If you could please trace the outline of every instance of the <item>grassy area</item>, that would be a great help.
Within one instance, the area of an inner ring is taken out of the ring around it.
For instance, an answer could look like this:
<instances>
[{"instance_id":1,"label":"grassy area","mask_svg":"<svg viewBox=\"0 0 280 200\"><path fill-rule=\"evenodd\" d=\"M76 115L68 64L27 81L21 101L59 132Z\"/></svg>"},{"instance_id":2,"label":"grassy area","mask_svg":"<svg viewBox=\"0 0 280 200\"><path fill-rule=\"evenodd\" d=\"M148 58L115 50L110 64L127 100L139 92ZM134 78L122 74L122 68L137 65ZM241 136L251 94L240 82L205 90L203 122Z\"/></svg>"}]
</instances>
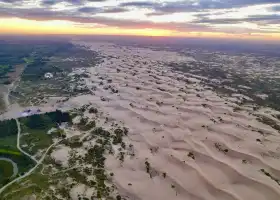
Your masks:
<instances>
[{"instance_id":1,"label":"grassy area","mask_svg":"<svg viewBox=\"0 0 280 200\"><path fill-rule=\"evenodd\" d=\"M31 154L35 154L41 149L45 149L49 147L52 143L52 136L47 134L47 129L46 131L42 130L39 130L25 129L24 133L29 133L25 135L23 134L21 138L21 144L23 145L27 145L27 147L22 147L25 151Z\"/></svg>"},{"instance_id":2,"label":"grassy area","mask_svg":"<svg viewBox=\"0 0 280 200\"><path fill-rule=\"evenodd\" d=\"M48 64L49 58L58 54L62 52L67 55L67 52L71 51L74 46L71 44L66 42L48 41L20 41L20 40L9 42L11 41L2 41L1 39L0 44L1 47L0 52L0 84L5 84L7 85L11 83L10 77L10 72L16 71L16 67L21 64L27 65L22 74L22 79L25 80L39 81L43 79L46 72L51 72L55 73L64 71L58 67L52 64Z\"/></svg>"},{"instance_id":3,"label":"grassy area","mask_svg":"<svg viewBox=\"0 0 280 200\"><path fill-rule=\"evenodd\" d=\"M11 160L17 164L19 169L19 173L22 173L26 171L33 163L20 152L17 148L17 126L15 120L7 120L3 121L0 121L0 157L2 158L6 158ZM0 186L5 184L8 183L13 172L13 167L11 163L7 161L3 160L0 160L0 182ZM5 175L1 175L2 173Z\"/></svg>"},{"instance_id":4,"label":"grassy area","mask_svg":"<svg viewBox=\"0 0 280 200\"><path fill-rule=\"evenodd\" d=\"M42 114L36 114L31 116L20 118L20 122L23 126L23 128L27 128L37 130L44 130L44 131L48 130L53 127L55 127L59 124L63 123L64 122L71 122L72 120L68 112L62 112L58 110L55 111Z\"/></svg>"},{"instance_id":5,"label":"grassy area","mask_svg":"<svg viewBox=\"0 0 280 200\"><path fill-rule=\"evenodd\" d=\"M35 194L37 199L44 199L40 194L42 191L43 190L49 186L48 181L48 177L43 175L39 172L40 168L34 172L34 173L27 177L23 179L19 182L14 184L10 187L6 189L5 193L0 199L1 200L16 200L24 198L26 196L30 195ZM23 187L22 183L25 183Z\"/></svg>"},{"instance_id":6,"label":"grassy area","mask_svg":"<svg viewBox=\"0 0 280 200\"><path fill-rule=\"evenodd\" d=\"M48 100L48 96L56 96L67 97L90 93L90 91L87 87L81 88L79 87L83 77L71 77L67 75L75 69L83 67L91 67L96 65L101 60L97 53L78 47L66 42L51 42L47 43L44 43L40 45L34 45L34 52L25 56L21 60L25 62L26 67L21 75L21 80L16 90L13 95L17 98L17 103L23 106L45 104ZM47 80L44 75L49 72L53 74L53 78ZM40 95L44 96L46 98L39 98Z\"/></svg>"},{"instance_id":7,"label":"grassy area","mask_svg":"<svg viewBox=\"0 0 280 200\"><path fill-rule=\"evenodd\" d=\"M29 170L29 169L33 167L35 163L27 157L26 156L21 154L22 155L17 155L8 153L4 153L0 152L0 157L9 159L13 161L13 162L17 164L18 170L18 174L16 175L23 174ZM0 176L0 187L6 184L7 183L13 179L8 179L2 176ZM0 167L2 167L2 163L0 161ZM12 166L8 165L10 166L8 167L12 169ZM4 165L7 166L7 164Z\"/></svg>"},{"instance_id":8,"label":"grassy area","mask_svg":"<svg viewBox=\"0 0 280 200\"><path fill-rule=\"evenodd\" d=\"M26 144L29 146L24 148L28 153L34 154L38 152L38 150L42 149L46 149L48 147L52 144L52 138L54 137L61 136L59 131L57 131L51 134L47 134L48 131L52 128L56 128L60 123L65 122L71 122L71 118L69 114L58 110L56 111L43 114L34 115L27 117L21 118L20 121L22 128L22 132L28 134L23 134L21 138L21 143L22 145Z\"/></svg>"},{"instance_id":9,"label":"grassy area","mask_svg":"<svg viewBox=\"0 0 280 200\"><path fill-rule=\"evenodd\" d=\"M50 128L55 127L59 124L63 122L71 122L71 118L69 114L57 110L53 112L25 117L19 119L22 127L22 133L29 133L27 134L22 134L21 141L21 145L25 145L27 146L22 148L31 154L36 154L40 150L46 149L53 143L52 138L58 136L62 136L59 130L50 135L46 133ZM14 119L10 120L0 121L0 157L10 159L17 164L19 170L19 174L24 173L34 166L34 162L26 156L21 153L17 148L17 133L18 131L16 121ZM0 176L0 186L1 186L12 180ZM5 169L7 165L5 162Z\"/></svg>"},{"instance_id":10,"label":"grassy area","mask_svg":"<svg viewBox=\"0 0 280 200\"><path fill-rule=\"evenodd\" d=\"M3 121L0 121L0 155L4 154L11 155L15 155L20 156L21 154L18 150L16 144L17 146L17 128L16 121L14 120L7 120Z\"/></svg>"},{"instance_id":11,"label":"grassy area","mask_svg":"<svg viewBox=\"0 0 280 200\"><path fill-rule=\"evenodd\" d=\"M34 62L34 58L30 57L24 57L23 59L26 64L30 64Z\"/></svg>"},{"instance_id":12,"label":"grassy area","mask_svg":"<svg viewBox=\"0 0 280 200\"><path fill-rule=\"evenodd\" d=\"M4 179L9 178L13 175L13 166L11 162L4 160L0 160L0 177L3 177Z\"/></svg>"},{"instance_id":13,"label":"grassy area","mask_svg":"<svg viewBox=\"0 0 280 200\"><path fill-rule=\"evenodd\" d=\"M0 77L2 77L7 76L5 75L13 69L14 68L10 65L0 65Z\"/></svg>"},{"instance_id":14,"label":"grassy area","mask_svg":"<svg viewBox=\"0 0 280 200\"><path fill-rule=\"evenodd\" d=\"M90 188L94 188L94 192L90 194L80 194L78 198L86 200L93 199L117 199L113 197L116 195L118 199L123 199L116 192L112 180L113 173L109 173L105 168L106 155L110 154L120 161L120 164L124 163L125 155L132 155L133 150L133 146L125 143L122 137L127 136L128 128L117 126L112 129L108 130L101 127L96 127L95 121L90 118L83 117L79 124L72 125L79 130L88 132L87 137L76 136L71 138L65 138L60 144L71 148L68 167L63 166L52 157L49 151L42 164L32 174L7 188L2 195L2 200L17 200L25 197L28 198L32 195L36 195L37 199L48 199L52 200L65 199L70 199L69 191L77 184L83 184ZM34 153L44 146L47 147L52 143L53 136L57 137L59 136L63 138L63 132L59 130L51 134L46 134L47 128L44 123L50 123L54 121L62 121L61 117L63 115L56 113L43 114L35 119L41 122L29 125L28 118L20 119L23 130L28 132L28 134L23 134L21 143L29 144L28 148L33 145L32 149L32 153ZM78 150L82 144L90 141L94 141L94 145L88 148L85 157L78 155ZM71 112L73 116L78 115L84 116L84 112L89 108L89 105ZM99 112L95 109L91 109L90 114L95 115ZM92 180L87 179L88 175L94 177ZM65 115L63 121L67 121L67 115ZM67 182L65 176L72 180ZM56 190L50 190L51 185Z\"/></svg>"},{"instance_id":15,"label":"grassy area","mask_svg":"<svg viewBox=\"0 0 280 200\"><path fill-rule=\"evenodd\" d=\"M0 138L7 137L5 136L17 135L17 128L16 121L14 119L10 120L0 121Z\"/></svg>"},{"instance_id":16,"label":"grassy area","mask_svg":"<svg viewBox=\"0 0 280 200\"><path fill-rule=\"evenodd\" d=\"M4 149L0 149L0 155L1 153L6 154L16 155L19 156L23 154L19 151L15 151Z\"/></svg>"},{"instance_id":17,"label":"grassy area","mask_svg":"<svg viewBox=\"0 0 280 200\"><path fill-rule=\"evenodd\" d=\"M2 148L12 150L17 150L16 146L17 144L17 139L16 135L9 135L11 136L1 137L0 142L0 149L4 149Z\"/></svg>"},{"instance_id":18,"label":"grassy area","mask_svg":"<svg viewBox=\"0 0 280 200\"><path fill-rule=\"evenodd\" d=\"M10 72L14 72L14 67L10 65L0 65L0 83L3 84L10 84L9 78L9 74Z\"/></svg>"},{"instance_id":19,"label":"grassy area","mask_svg":"<svg viewBox=\"0 0 280 200\"><path fill-rule=\"evenodd\" d=\"M0 74L5 71L10 69L12 67L9 65L0 65Z\"/></svg>"}]
</instances>

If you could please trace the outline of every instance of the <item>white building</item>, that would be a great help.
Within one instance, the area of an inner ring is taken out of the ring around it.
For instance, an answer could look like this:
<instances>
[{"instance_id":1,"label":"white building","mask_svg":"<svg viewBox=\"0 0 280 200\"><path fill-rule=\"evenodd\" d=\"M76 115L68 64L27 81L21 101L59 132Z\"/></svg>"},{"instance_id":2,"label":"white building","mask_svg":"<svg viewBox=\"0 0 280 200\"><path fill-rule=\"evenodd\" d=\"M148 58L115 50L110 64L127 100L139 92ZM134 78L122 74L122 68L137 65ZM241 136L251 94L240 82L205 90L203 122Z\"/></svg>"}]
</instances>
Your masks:
<instances>
[{"instance_id":1,"label":"white building","mask_svg":"<svg viewBox=\"0 0 280 200\"><path fill-rule=\"evenodd\" d=\"M53 78L53 74L48 72L49 73L45 73L44 77L47 79Z\"/></svg>"}]
</instances>

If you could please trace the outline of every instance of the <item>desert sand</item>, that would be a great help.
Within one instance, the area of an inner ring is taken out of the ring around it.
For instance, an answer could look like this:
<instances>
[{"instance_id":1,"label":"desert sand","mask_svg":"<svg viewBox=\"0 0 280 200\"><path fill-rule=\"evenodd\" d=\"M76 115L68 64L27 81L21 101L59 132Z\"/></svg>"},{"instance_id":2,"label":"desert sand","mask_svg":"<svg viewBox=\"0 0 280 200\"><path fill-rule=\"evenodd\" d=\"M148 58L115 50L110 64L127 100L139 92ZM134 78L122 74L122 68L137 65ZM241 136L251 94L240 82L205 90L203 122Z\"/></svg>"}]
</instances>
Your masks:
<instances>
[{"instance_id":1,"label":"desert sand","mask_svg":"<svg viewBox=\"0 0 280 200\"><path fill-rule=\"evenodd\" d=\"M200 83L201 78L190 74L177 72L168 66L168 62L173 61L186 63L194 58L181 56L173 52L157 51L133 47L125 47L107 43L89 43L79 42L104 56L104 62L97 66L89 69L91 77L86 80L88 86L94 94L75 98L71 100L73 104L92 103L106 113L109 117L122 123L129 128L128 140L133 144L135 153L134 159L127 157L122 165L116 160L109 157L106 164L107 169L115 173L113 180L121 194L127 199L142 200L246 200L250 199L259 200L280 200L280 134L270 127L257 121L254 116L245 111L234 111L233 108L237 106L238 96L228 97L222 97L207 87ZM150 165L150 172L146 173L146 160Z\"/></svg>"}]
</instances>

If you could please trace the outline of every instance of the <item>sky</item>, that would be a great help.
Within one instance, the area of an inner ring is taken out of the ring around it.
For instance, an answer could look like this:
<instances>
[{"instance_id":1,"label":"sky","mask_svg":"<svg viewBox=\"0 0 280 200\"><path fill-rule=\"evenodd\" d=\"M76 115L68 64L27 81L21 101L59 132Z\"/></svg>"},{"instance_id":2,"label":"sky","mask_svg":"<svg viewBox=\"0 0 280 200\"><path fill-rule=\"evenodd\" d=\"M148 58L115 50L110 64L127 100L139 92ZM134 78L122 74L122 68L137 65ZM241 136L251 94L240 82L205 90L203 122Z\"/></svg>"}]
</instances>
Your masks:
<instances>
[{"instance_id":1,"label":"sky","mask_svg":"<svg viewBox=\"0 0 280 200\"><path fill-rule=\"evenodd\" d=\"M265 40L275 40L280 41L280 0L0 0L0 34L76 34L89 35L93 34L102 35L133 35L156 36L191 37L222 38L231 38Z\"/></svg>"}]
</instances>

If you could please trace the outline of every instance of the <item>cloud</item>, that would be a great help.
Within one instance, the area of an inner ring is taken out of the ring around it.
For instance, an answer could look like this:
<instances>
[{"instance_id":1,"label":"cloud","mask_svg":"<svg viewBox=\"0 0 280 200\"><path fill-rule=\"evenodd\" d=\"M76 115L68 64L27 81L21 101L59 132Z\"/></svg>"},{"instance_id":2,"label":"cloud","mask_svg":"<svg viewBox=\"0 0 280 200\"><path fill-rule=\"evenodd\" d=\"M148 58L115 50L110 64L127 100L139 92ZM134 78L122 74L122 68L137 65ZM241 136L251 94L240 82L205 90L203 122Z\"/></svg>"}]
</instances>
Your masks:
<instances>
[{"instance_id":1,"label":"cloud","mask_svg":"<svg viewBox=\"0 0 280 200\"><path fill-rule=\"evenodd\" d=\"M148 16L169 14L181 12L198 12L207 10L220 9L224 9L239 8L249 6L259 5L266 4L274 4L279 3L279 0L206 0L188 1L184 1L180 0L182 1L177 1L156 3L151 2L147 1L134 1L123 3L120 4L120 6L128 7L149 8L153 9L155 11L153 12L148 14Z\"/></svg>"},{"instance_id":2,"label":"cloud","mask_svg":"<svg viewBox=\"0 0 280 200\"><path fill-rule=\"evenodd\" d=\"M64 2L70 3L76 5L83 4L84 2L80 0L44 0L40 3L44 6L51 6L59 3Z\"/></svg>"},{"instance_id":3,"label":"cloud","mask_svg":"<svg viewBox=\"0 0 280 200\"><path fill-rule=\"evenodd\" d=\"M0 0L0 4L1 2L6 3L12 3L21 2L23 0Z\"/></svg>"},{"instance_id":4,"label":"cloud","mask_svg":"<svg viewBox=\"0 0 280 200\"><path fill-rule=\"evenodd\" d=\"M111 8L104 8L102 12L103 13L118 13L130 11L128 10L130 9L118 7L113 7Z\"/></svg>"},{"instance_id":5,"label":"cloud","mask_svg":"<svg viewBox=\"0 0 280 200\"><path fill-rule=\"evenodd\" d=\"M151 16L162 16L168 14L164 12L149 12L151 13L147 13L146 16L150 17Z\"/></svg>"},{"instance_id":6,"label":"cloud","mask_svg":"<svg viewBox=\"0 0 280 200\"><path fill-rule=\"evenodd\" d=\"M80 16L77 12L72 10L64 11L55 11L42 8L32 9L24 9L14 8L6 9L0 8L0 17L16 17L24 19L35 20L39 21L58 20L65 20L79 23L88 24L98 24L122 28L137 29L147 29L145 28L154 29L152 28L159 29L167 29L177 31L205 31L209 30L210 32L210 28L206 25L195 24L187 23L171 23L167 22L163 23L157 23L146 20L138 20L120 19L116 19L105 17L92 16L88 17Z\"/></svg>"},{"instance_id":7,"label":"cloud","mask_svg":"<svg viewBox=\"0 0 280 200\"><path fill-rule=\"evenodd\" d=\"M213 19L205 18L198 20L194 21L194 23L198 23L217 24L236 24L244 22L262 23L271 24L280 24L280 15L276 14L272 14L270 15L251 15L247 17L243 18L223 18Z\"/></svg>"},{"instance_id":8,"label":"cloud","mask_svg":"<svg viewBox=\"0 0 280 200\"><path fill-rule=\"evenodd\" d=\"M280 5L276 5L278 6L274 6L270 8L270 10L276 12L280 12Z\"/></svg>"},{"instance_id":9,"label":"cloud","mask_svg":"<svg viewBox=\"0 0 280 200\"><path fill-rule=\"evenodd\" d=\"M190 0L158 1L154 2L148 1L138 1L122 0L117 6L109 0L40 0L28 8L22 6L26 1L33 2L33 0L0 0L0 3L8 3L6 4L1 4L0 11L0 17L16 17L20 18L40 21L55 20L65 20L74 22L88 27L95 26L109 26L122 28L137 29L153 28L154 29L165 29L186 32L216 32L214 31L226 32L235 31L224 28L223 24L239 24L243 22L252 22L268 29L270 24L280 24L280 19L277 13L266 15L250 15L244 18L225 18L221 17L229 9L264 4L279 3L270 6L272 12L276 12L280 10L279 0ZM132 12L138 8L147 8L153 11L145 15L150 16L160 16L168 14L183 12L189 12L198 19L191 22L163 22L153 22L150 18L136 20L135 15L130 18ZM129 15L125 15L125 19L115 14L114 18L97 16L101 13L105 16L113 16L109 13L122 13L131 11ZM54 4L67 3L72 5L65 6L62 10L54 10ZM237 30L245 33L253 29L240 27ZM104 4L89 4L89 2L105 2L109 2ZM214 15L215 19L210 18ZM265 6L264 9L270 9Z\"/></svg>"},{"instance_id":10,"label":"cloud","mask_svg":"<svg viewBox=\"0 0 280 200\"><path fill-rule=\"evenodd\" d=\"M64 2L65 2L75 5L83 5L87 3L88 2L104 2L108 0L42 0L41 3L44 6L52 6L59 3Z\"/></svg>"},{"instance_id":11,"label":"cloud","mask_svg":"<svg viewBox=\"0 0 280 200\"><path fill-rule=\"evenodd\" d=\"M100 8L92 7L81 7L83 8L80 8L79 7L78 12L87 13L96 13L100 11Z\"/></svg>"},{"instance_id":12,"label":"cloud","mask_svg":"<svg viewBox=\"0 0 280 200\"><path fill-rule=\"evenodd\" d=\"M146 1L138 1L134 2L127 2L119 4L120 7L140 7L149 8L153 8L159 6L161 6L161 3L158 3Z\"/></svg>"},{"instance_id":13,"label":"cloud","mask_svg":"<svg viewBox=\"0 0 280 200\"><path fill-rule=\"evenodd\" d=\"M93 7L82 7L77 10L77 11L83 13L93 14L100 13L117 13L126 12L130 10L126 8L114 7L105 7L101 8Z\"/></svg>"}]
</instances>

